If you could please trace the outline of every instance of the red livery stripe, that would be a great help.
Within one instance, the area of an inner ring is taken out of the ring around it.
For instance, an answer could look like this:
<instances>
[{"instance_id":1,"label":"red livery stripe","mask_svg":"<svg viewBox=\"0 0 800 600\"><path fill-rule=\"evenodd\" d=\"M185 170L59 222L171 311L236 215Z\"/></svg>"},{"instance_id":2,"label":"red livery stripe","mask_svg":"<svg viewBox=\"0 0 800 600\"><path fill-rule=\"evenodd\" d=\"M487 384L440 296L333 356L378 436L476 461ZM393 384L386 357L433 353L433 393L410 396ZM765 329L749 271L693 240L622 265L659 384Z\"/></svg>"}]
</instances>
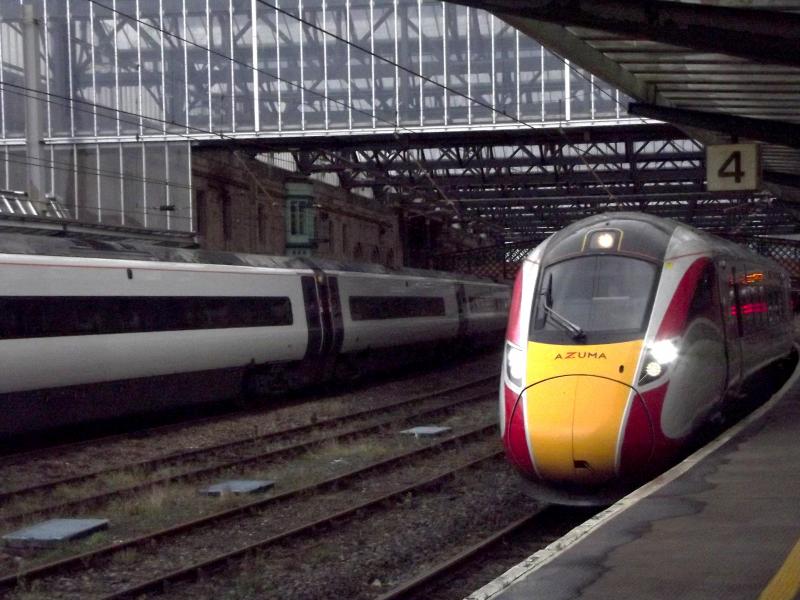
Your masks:
<instances>
[{"instance_id":1,"label":"red livery stripe","mask_svg":"<svg viewBox=\"0 0 800 600\"><path fill-rule=\"evenodd\" d=\"M524 265L518 270L513 288L506 335L506 339L519 347L523 346L520 328L520 316L521 300L524 272L525 270Z\"/></svg>"},{"instance_id":2,"label":"red livery stripe","mask_svg":"<svg viewBox=\"0 0 800 600\"><path fill-rule=\"evenodd\" d=\"M528 475L533 475L533 466L527 443L525 428L523 400L517 401L518 394L504 385L504 392L506 427L503 433L503 439L506 455L516 467Z\"/></svg>"},{"instance_id":3,"label":"red livery stripe","mask_svg":"<svg viewBox=\"0 0 800 600\"><path fill-rule=\"evenodd\" d=\"M668 339L682 334L685 328L689 307L701 275L704 269L711 260L706 257L698 259L689 267L679 283L657 333L656 339Z\"/></svg>"}]
</instances>

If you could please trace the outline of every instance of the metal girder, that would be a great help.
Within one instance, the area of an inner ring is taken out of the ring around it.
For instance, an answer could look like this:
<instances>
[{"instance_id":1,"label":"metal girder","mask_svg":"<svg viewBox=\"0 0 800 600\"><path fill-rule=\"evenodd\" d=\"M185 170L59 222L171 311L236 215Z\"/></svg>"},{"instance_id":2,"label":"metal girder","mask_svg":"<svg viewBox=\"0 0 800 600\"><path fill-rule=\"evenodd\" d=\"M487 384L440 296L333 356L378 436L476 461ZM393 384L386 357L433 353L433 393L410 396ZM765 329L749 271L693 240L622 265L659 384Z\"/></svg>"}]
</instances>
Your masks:
<instances>
[{"instance_id":1,"label":"metal girder","mask_svg":"<svg viewBox=\"0 0 800 600\"><path fill-rule=\"evenodd\" d=\"M800 125L788 122L768 119L744 117L716 112L674 108L642 103L630 103L628 108L629 114L650 118L662 120L743 137L744 138L778 144L790 147L800 148Z\"/></svg>"},{"instance_id":2,"label":"metal girder","mask_svg":"<svg viewBox=\"0 0 800 600\"><path fill-rule=\"evenodd\" d=\"M534 231L545 236L579 218L602 211L635 210L659 214L716 231L765 231L769 226L780 232L800 231L800 220L794 212L779 206L770 194L706 192L705 186L705 154L701 146L670 126L644 124L613 129L589 127L580 132L551 130L414 134L374 137L268 140L273 152L291 152L300 173L307 175L335 173L345 189L369 188L379 197L402 211L405 219L434 221L441 227L450 224L518 240ZM242 142L252 152L257 152L264 140Z\"/></svg>"},{"instance_id":3,"label":"metal girder","mask_svg":"<svg viewBox=\"0 0 800 600\"><path fill-rule=\"evenodd\" d=\"M645 134L641 140L634 135L621 136L618 131L613 141L582 143L549 140L532 143L520 136L516 141L502 138L495 142L478 143L473 137L460 146L451 134L448 146L436 139L425 145L418 140L413 145L400 137L379 146L305 149L292 152L299 170L305 174L333 172L346 179L346 187L392 188L409 200L416 198L435 200L451 199L457 204L468 197L492 195L495 203L520 195L585 197L595 195L616 201L617 195L639 194L643 198L650 193L678 193L701 192L704 176L702 151L694 142L668 135L658 141ZM642 200L637 198L629 201L631 207ZM411 206L412 211L426 208Z\"/></svg>"},{"instance_id":4,"label":"metal girder","mask_svg":"<svg viewBox=\"0 0 800 600\"><path fill-rule=\"evenodd\" d=\"M441 254L431 257L429 261L432 267L444 270L467 272L500 280L509 280L513 278L520 264L529 254L549 233L544 231L530 230L526 238L519 240L476 249ZM796 240L768 238L750 235L728 234L722 229L710 228L715 231L724 235L736 243L750 247L754 250L775 260L790 271L793 279L793 287L797 287L800 277L800 242Z\"/></svg>"},{"instance_id":5,"label":"metal girder","mask_svg":"<svg viewBox=\"0 0 800 600\"><path fill-rule=\"evenodd\" d=\"M629 140L648 141L686 139L686 134L671 125L652 123L607 126L603 125L564 128L554 127L523 127L493 131L431 131L411 133L364 133L354 132L345 136L339 135L329 135L242 140L237 141L238 148L256 153L303 150L357 150L399 148L461 147L472 144L493 145L517 145L547 143L560 144L605 143ZM229 148L230 140L198 140L196 146L206 148Z\"/></svg>"},{"instance_id":6,"label":"metal girder","mask_svg":"<svg viewBox=\"0 0 800 600\"><path fill-rule=\"evenodd\" d=\"M651 39L667 44L711 52L718 52L764 63L800 66L800 56L797 52L797 41L800 37L800 14L745 8L734 8L711 5L658 0L537 0L525 2L514 0L455 0L457 3L501 14L555 23L561 25L583 27L611 32L639 39Z\"/></svg>"}]
</instances>

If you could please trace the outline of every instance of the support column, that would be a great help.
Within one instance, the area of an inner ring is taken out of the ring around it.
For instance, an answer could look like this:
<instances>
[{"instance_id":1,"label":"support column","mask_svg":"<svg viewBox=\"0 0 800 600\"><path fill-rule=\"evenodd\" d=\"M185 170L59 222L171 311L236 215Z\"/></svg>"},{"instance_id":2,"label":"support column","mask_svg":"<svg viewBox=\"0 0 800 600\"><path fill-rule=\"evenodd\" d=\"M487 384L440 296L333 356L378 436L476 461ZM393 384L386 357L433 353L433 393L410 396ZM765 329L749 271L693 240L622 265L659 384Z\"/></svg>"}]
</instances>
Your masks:
<instances>
[{"instance_id":1,"label":"support column","mask_svg":"<svg viewBox=\"0 0 800 600\"><path fill-rule=\"evenodd\" d=\"M44 120L43 116L44 96L40 66L41 24L34 12L34 6L26 3L23 7L23 35L25 87L32 91L26 96L25 102L27 170L27 184L26 189L29 199L40 215L46 212L44 167L45 155L43 142L44 134Z\"/></svg>"}]
</instances>

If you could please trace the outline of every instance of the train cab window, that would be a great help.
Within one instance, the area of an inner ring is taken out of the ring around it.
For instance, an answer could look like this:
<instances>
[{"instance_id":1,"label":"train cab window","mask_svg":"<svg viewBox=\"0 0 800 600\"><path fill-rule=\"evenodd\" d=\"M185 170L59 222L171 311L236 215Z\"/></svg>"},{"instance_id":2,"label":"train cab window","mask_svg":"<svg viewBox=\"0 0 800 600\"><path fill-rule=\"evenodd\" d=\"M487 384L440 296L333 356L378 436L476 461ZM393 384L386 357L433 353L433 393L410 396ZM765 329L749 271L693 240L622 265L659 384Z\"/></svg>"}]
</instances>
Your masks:
<instances>
[{"instance_id":1,"label":"train cab window","mask_svg":"<svg viewBox=\"0 0 800 600\"><path fill-rule=\"evenodd\" d=\"M601 256L585 256L556 263L544 269L534 307L534 318L531 323L531 340L551 343L561 343L575 337L575 330L564 326L564 319L579 329L590 343L604 343L637 338L646 328L659 271L655 264L642 260L626 257L605 255Z\"/></svg>"}]
</instances>

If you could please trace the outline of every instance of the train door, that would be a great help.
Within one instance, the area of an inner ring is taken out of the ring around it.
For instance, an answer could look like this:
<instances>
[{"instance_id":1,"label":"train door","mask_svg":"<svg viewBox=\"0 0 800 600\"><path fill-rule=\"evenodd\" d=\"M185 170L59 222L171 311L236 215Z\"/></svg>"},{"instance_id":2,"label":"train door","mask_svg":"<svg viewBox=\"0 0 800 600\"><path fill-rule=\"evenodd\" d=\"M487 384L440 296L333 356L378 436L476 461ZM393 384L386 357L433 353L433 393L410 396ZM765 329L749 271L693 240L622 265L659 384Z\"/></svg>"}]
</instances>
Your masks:
<instances>
[{"instance_id":1,"label":"train door","mask_svg":"<svg viewBox=\"0 0 800 600\"><path fill-rule=\"evenodd\" d=\"M337 278L329 276L318 268L314 268L314 276L304 276L302 280L309 326L309 341L306 357L309 369L314 374L312 379L327 380L332 377L335 366L336 355L341 351L343 336L343 329L341 307Z\"/></svg>"},{"instance_id":2,"label":"train door","mask_svg":"<svg viewBox=\"0 0 800 600\"><path fill-rule=\"evenodd\" d=\"M316 276L302 276L301 281L308 328L308 341L306 351L306 358L318 356L323 353L325 333L322 315L321 301Z\"/></svg>"},{"instance_id":3,"label":"train door","mask_svg":"<svg viewBox=\"0 0 800 600\"><path fill-rule=\"evenodd\" d=\"M307 278L313 281L313 289L308 295L315 299L308 305L310 310L317 313L315 320L319 325L319 338L317 346L317 353L322 356L328 356L338 354L341 349L343 338L343 327L341 307L338 285L338 278L329 276L319 269L314 269L314 278Z\"/></svg>"},{"instance_id":4,"label":"train door","mask_svg":"<svg viewBox=\"0 0 800 600\"><path fill-rule=\"evenodd\" d=\"M464 340L468 334L467 297L464 284L458 283L456 286L456 296L459 322L457 334L459 341Z\"/></svg>"},{"instance_id":5,"label":"train door","mask_svg":"<svg viewBox=\"0 0 800 600\"><path fill-rule=\"evenodd\" d=\"M724 328L727 363L727 372L728 388L734 388L740 384L742 372L742 349L741 340L743 332L742 327L740 304L740 293L736 266L722 259L717 264L719 275L717 279L719 288L719 294Z\"/></svg>"},{"instance_id":6,"label":"train door","mask_svg":"<svg viewBox=\"0 0 800 600\"><path fill-rule=\"evenodd\" d=\"M323 307L324 321L328 324L330 341L328 347L328 352L333 355L338 355L341 351L343 340L343 321L340 296L338 285L338 278L333 276L328 276L323 273L324 286L321 290L321 294L323 298Z\"/></svg>"}]
</instances>

